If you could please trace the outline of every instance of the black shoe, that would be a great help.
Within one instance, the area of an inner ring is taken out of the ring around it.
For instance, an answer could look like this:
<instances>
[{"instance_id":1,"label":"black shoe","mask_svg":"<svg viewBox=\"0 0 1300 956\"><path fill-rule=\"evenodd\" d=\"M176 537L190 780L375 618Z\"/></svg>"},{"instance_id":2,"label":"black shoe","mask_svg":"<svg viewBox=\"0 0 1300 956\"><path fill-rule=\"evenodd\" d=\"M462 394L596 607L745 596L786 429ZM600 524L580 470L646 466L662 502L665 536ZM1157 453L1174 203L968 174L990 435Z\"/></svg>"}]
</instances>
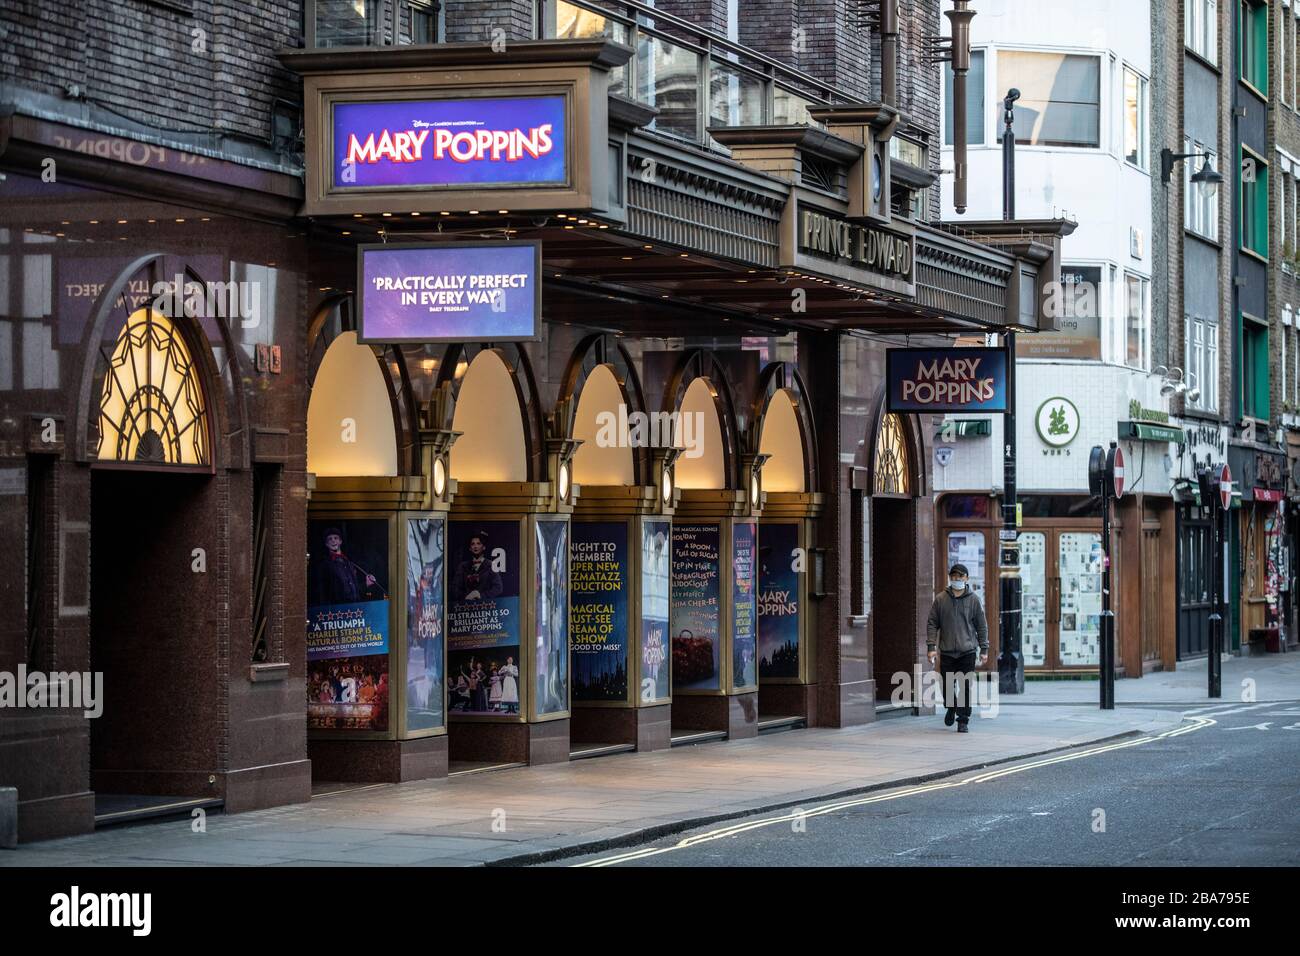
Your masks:
<instances>
[{"instance_id":1,"label":"black shoe","mask_svg":"<svg viewBox=\"0 0 1300 956\"><path fill-rule=\"evenodd\" d=\"M952 726L956 718L955 708L947 708L944 719L945 726Z\"/></svg>"},{"instance_id":2,"label":"black shoe","mask_svg":"<svg viewBox=\"0 0 1300 956\"><path fill-rule=\"evenodd\" d=\"M961 722L957 728L959 733L969 733L969 726L967 722Z\"/></svg>"}]
</instances>

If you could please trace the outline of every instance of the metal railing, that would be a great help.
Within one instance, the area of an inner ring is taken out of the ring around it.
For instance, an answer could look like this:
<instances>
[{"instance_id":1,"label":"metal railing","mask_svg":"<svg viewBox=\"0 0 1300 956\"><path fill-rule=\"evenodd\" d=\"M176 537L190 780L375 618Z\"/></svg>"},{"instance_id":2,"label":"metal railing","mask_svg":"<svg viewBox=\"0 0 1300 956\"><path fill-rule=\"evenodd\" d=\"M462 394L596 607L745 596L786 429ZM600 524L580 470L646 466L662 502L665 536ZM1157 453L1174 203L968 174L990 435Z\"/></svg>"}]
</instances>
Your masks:
<instances>
[{"instance_id":1,"label":"metal railing","mask_svg":"<svg viewBox=\"0 0 1300 956\"><path fill-rule=\"evenodd\" d=\"M541 37L567 39L605 37L630 46L635 52L629 63L612 71L611 90L658 109L652 128L662 133L726 152L707 135L708 126L817 124L807 112L816 107L856 101L855 97L765 55L702 29L687 21L632 0L609 0L603 4L586 0L537 0L537 21Z\"/></svg>"}]
</instances>

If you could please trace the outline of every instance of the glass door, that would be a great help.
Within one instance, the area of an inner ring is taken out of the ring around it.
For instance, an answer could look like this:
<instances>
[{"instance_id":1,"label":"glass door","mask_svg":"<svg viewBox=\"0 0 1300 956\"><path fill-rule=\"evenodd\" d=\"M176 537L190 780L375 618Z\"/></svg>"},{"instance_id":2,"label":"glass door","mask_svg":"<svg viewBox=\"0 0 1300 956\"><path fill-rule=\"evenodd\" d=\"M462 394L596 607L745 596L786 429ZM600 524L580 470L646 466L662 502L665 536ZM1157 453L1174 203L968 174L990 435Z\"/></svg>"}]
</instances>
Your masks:
<instances>
[{"instance_id":1,"label":"glass door","mask_svg":"<svg viewBox=\"0 0 1300 956\"><path fill-rule=\"evenodd\" d=\"M1058 532L1057 590L1059 597L1057 650L1059 667L1099 667L1100 631L1100 617L1102 609L1102 580L1103 558L1101 534L1093 532Z\"/></svg>"},{"instance_id":2,"label":"glass door","mask_svg":"<svg viewBox=\"0 0 1300 956\"><path fill-rule=\"evenodd\" d=\"M1019 534L1022 590L1022 654L1024 667L1040 667L1045 665L1048 642L1047 628L1048 624L1046 584L1049 576L1046 561L1048 555L1046 547L1047 537L1046 533L1029 531Z\"/></svg>"}]
</instances>

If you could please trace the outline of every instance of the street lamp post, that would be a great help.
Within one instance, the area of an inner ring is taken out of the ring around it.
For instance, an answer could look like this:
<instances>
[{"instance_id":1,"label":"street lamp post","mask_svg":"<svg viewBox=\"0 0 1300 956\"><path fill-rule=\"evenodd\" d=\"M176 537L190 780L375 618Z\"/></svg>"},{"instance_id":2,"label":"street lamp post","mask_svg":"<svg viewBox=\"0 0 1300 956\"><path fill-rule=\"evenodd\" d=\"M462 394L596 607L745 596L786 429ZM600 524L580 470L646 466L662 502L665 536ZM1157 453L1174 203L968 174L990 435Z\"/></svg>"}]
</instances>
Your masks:
<instances>
[{"instance_id":1,"label":"street lamp post","mask_svg":"<svg viewBox=\"0 0 1300 956\"><path fill-rule=\"evenodd\" d=\"M1017 524L1016 453L1016 365L1015 332L1009 328L1004 334L1007 374L1007 411L1004 417L1004 468L1003 523L999 550L1000 602L998 671L1000 694L1022 694L1024 690L1024 673L1022 648L1020 563ZM1003 219L1009 221L1015 219L1015 165L1014 104L1021 94L1014 88L1009 90L1004 100L1003 164Z\"/></svg>"}]
</instances>

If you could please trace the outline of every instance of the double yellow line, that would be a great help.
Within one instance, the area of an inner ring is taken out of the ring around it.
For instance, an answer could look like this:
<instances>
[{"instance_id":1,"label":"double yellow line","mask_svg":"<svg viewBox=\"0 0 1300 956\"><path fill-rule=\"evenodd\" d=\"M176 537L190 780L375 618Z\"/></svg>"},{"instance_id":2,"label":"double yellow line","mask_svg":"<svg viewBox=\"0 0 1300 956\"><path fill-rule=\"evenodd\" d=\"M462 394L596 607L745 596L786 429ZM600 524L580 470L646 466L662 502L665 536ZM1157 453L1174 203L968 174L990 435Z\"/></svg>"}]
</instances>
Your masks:
<instances>
[{"instance_id":1,"label":"double yellow line","mask_svg":"<svg viewBox=\"0 0 1300 956\"><path fill-rule=\"evenodd\" d=\"M661 847L651 847L574 864L573 867L602 867L616 865L688 848L761 828L793 823L814 817L915 795L987 782L1031 770L1146 744L1183 735L1214 725L1216 721L1203 716L1184 717L1185 725L1158 734L1148 735L1082 750L1072 751L956 780L941 781L830 803L804 810L796 808L777 816L746 821L687 837L672 845Z\"/></svg>"}]
</instances>

